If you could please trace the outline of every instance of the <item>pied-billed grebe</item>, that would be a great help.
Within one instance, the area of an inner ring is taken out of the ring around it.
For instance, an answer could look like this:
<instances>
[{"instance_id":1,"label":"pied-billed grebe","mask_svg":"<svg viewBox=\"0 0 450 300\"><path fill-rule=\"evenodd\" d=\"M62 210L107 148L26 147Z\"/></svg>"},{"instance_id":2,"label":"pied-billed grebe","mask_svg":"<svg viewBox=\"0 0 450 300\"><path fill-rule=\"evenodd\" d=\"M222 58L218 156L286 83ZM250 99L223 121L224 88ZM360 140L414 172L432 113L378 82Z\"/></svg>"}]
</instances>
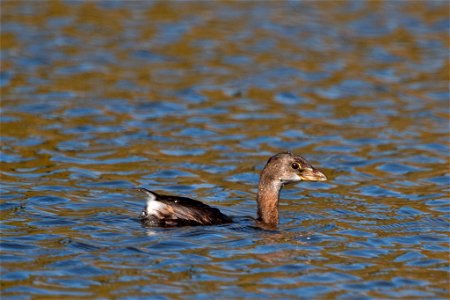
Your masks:
<instances>
[{"instance_id":1,"label":"pied-billed grebe","mask_svg":"<svg viewBox=\"0 0 450 300\"><path fill-rule=\"evenodd\" d=\"M257 220L265 224L272 226L276 226L279 220L278 209L279 195L283 185L304 180L307 181L323 181L327 180L326 176L321 172L313 167L307 160L300 156L287 152L277 154L271 157L267 162L261 173L259 182L257 198ZM137 189L143 192L147 195L147 202L146 206L142 212L140 218L144 225L168 227L175 226L214 225L218 224L231 223L232 219L220 212L217 208L213 208L199 201L184 197L163 195L158 194L144 188Z\"/></svg>"}]
</instances>

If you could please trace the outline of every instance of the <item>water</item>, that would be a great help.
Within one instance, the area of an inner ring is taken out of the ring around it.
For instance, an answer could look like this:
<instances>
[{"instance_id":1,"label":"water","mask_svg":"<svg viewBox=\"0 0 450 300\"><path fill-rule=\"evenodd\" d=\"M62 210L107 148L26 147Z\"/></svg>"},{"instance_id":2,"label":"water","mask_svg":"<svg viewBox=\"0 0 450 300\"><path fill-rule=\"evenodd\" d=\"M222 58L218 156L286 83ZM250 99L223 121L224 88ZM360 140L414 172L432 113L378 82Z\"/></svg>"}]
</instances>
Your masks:
<instances>
[{"instance_id":1,"label":"water","mask_svg":"<svg viewBox=\"0 0 450 300\"><path fill-rule=\"evenodd\" d=\"M271 298L294 299L445 299L449 297L449 202L448 1L334 2L150 2L144 1L54 2L2 1L1 136L1 299L111 298L116 299L249 299ZM258 229L248 216L254 216L256 187L261 168L272 154L288 150L303 155L330 178L328 182L302 183L282 190L279 227L273 231ZM218 226L163 229L142 227L137 218L144 204L143 196L131 189L140 185L160 192L195 197L235 217L237 223Z\"/></svg>"}]
</instances>

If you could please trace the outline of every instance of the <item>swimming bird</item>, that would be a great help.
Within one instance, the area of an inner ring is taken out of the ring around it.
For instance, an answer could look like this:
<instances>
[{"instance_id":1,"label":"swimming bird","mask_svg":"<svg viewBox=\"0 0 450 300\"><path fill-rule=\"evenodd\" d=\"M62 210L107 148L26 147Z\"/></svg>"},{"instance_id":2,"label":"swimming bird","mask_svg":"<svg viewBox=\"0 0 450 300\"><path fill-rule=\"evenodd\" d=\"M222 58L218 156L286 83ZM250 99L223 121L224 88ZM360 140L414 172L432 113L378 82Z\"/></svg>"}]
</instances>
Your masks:
<instances>
[{"instance_id":1,"label":"swimming bird","mask_svg":"<svg viewBox=\"0 0 450 300\"><path fill-rule=\"evenodd\" d=\"M328 179L322 172L315 168L303 157L289 152L283 152L270 157L261 173L258 188L256 200L257 204L257 221L270 226L276 226L279 221L279 214L278 210L279 196L281 190L284 185L291 183L303 181L324 181ZM224 214L218 209L210 206L200 201L185 197L168 195L162 195L144 188L138 188L138 190L145 193L147 197L147 203L140 215L141 222L147 226L173 227L180 226L215 225L229 223L233 222L232 218Z\"/></svg>"}]
</instances>

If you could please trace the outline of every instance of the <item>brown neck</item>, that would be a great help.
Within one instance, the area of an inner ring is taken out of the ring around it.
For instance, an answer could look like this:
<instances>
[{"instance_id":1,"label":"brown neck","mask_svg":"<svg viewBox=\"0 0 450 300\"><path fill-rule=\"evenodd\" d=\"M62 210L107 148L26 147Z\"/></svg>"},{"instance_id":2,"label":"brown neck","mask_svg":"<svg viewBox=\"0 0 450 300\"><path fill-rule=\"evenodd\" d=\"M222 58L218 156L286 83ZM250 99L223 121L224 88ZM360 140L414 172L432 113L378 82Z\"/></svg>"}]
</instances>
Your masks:
<instances>
[{"instance_id":1,"label":"brown neck","mask_svg":"<svg viewBox=\"0 0 450 300\"><path fill-rule=\"evenodd\" d=\"M257 207L258 205L257 214L258 219L264 223L274 226L278 224L279 217L278 216L278 208L279 194L282 187L281 183L278 179L268 176L263 172L260 179L258 188L257 201Z\"/></svg>"}]
</instances>

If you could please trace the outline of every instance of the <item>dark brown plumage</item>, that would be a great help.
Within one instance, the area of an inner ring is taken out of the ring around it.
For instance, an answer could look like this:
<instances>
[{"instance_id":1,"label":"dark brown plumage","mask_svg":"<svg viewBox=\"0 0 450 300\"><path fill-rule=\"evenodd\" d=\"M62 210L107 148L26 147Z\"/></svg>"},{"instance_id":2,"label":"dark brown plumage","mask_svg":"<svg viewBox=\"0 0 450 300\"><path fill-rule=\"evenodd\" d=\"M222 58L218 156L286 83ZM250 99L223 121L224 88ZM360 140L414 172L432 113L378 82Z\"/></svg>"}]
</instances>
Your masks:
<instances>
[{"instance_id":1,"label":"dark brown plumage","mask_svg":"<svg viewBox=\"0 0 450 300\"><path fill-rule=\"evenodd\" d=\"M148 198L148 202L146 208L142 212L140 217L145 225L166 227L177 226L185 226L208 225L229 223L232 222L231 218L221 213L219 209L211 207L197 200L185 197L165 195L161 195L144 188L139 188L139 190L147 194Z\"/></svg>"},{"instance_id":2,"label":"dark brown plumage","mask_svg":"<svg viewBox=\"0 0 450 300\"><path fill-rule=\"evenodd\" d=\"M326 176L321 172L313 167L307 160L302 157L288 152L277 154L271 157L267 162L261 173L258 189L257 200L257 220L270 226L277 226L279 217L278 210L279 194L284 184L305 180L310 181L322 181L327 180ZM223 214L216 208L211 207L197 200L178 196L161 195L144 188L137 189L147 195L147 204L140 216L142 223L148 226L159 226L163 227L207 225L223 224L232 222L231 218Z\"/></svg>"}]
</instances>

